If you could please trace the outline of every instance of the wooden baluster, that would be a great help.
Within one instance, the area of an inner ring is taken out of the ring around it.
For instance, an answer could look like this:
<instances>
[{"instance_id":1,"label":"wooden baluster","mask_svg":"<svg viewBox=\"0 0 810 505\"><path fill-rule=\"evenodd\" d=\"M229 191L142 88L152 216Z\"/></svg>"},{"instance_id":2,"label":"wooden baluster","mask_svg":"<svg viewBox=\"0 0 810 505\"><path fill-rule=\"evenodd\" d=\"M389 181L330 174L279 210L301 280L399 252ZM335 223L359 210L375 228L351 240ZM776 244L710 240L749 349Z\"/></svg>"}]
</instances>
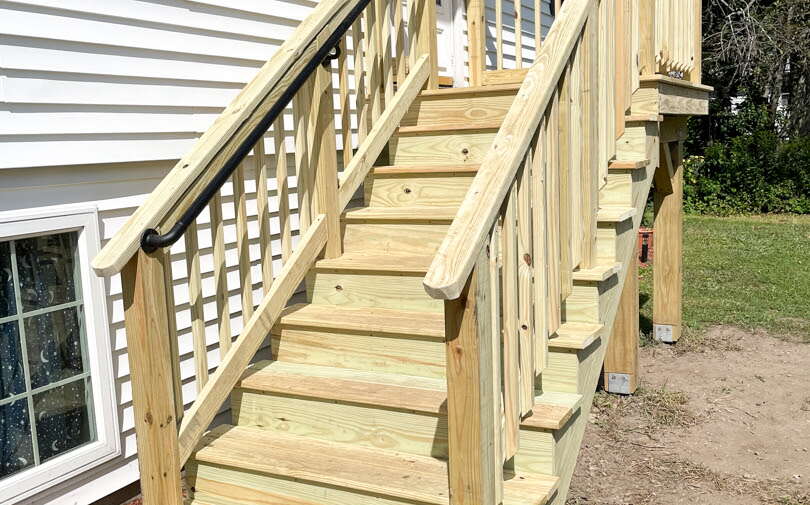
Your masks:
<instances>
[{"instance_id":1,"label":"wooden baluster","mask_svg":"<svg viewBox=\"0 0 810 505\"><path fill-rule=\"evenodd\" d=\"M696 84L702 84L702 0L692 0L692 10L691 14L693 23L692 30L692 36L693 44L691 50L692 63L689 75L690 81Z\"/></svg>"},{"instance_id":2,"label":"wooden baluster","mask_svg":"<svg viewBox=\"0 0 810 505\"><path fill-rule=\"evenodd\" d=\"M358 143L361 143L366 137L370 128L369 106L368 105L366 87L366 80L364 46L364 38L365 36L359 16L352 26L352 35L354 55L353 70L354 68L356 95L356 109L358 128Z\"/></svg>"},{"instance_id":3,"label":"wooden baluster","mask_svg":"<svg viewBox=\"0 0 810 505\"><path fill-rule=\"evenodd\" d=\"M224 228L222 216L222 201L220 192L216 192L209 205L213 250L213 267L216 303L217 307L220 354L224 356L229 351L232 342L231 315L229 300L229 292L227 284L227 268L225 256L225 245Z\"/></svg>"},{"instance_id":4,"label":"wooden baluster","mask_svg":"<svg viewBox=\"0 0 810 505\"><path fill-rule=\"evenodd\" d=\"M493 392L492 406L494 458L493 467L496 472L494 476L495 497L503 497L502 463L508 458L504 458L504 411L502 391L502 321L501 316L502 312L501 299L502 288L500 270L500 239L501 227L497 221L490 234L489 241L486 247L489 271L489 292L484 295L489 304L489 334L486 340L491 345L491 388Z\"/></svg>"},{"instance_id":5,"label":"wooden baluster","mask_svg":"<svg viewBox=\"0 0 810 505\"><path fill-rule=\"evenodd\" d=\"M312 128L311 149L311 158L315 169L313 189L314 215L325 214L327 224L327 242L324 252L324 258L336 258L342 254L342 243L340 227L340 214L338 204L337 161L335 140L332 77L330 69L319 66L315 74L315 91L310 112Z\"/></svg>"},{"instance_id":6,"label":"wooden baluster","mask_svg":"<svg viewBox=\"0 0 810 505\"><path fill-rule=\"evenodd\" d=\"M522 27L523 23L522 10L522 0L513 0L513 4L515 9L515 28L514 32L515 40L515 53L516 69L523 69L523 36Z\"/></svg>"},{"instance_id":7,"label":"wooden baluster","mask_svg":"<svg viewBox=\"0 0 810 505\"><path fill-rule=\"evenodd\" d=\"M569 68L566 68L561 76L558 88L559 101L556 120L557 132L556 148L558 164L559 195L558 199L559 211L560 285L560 301L565 300L571 293L573 289L573 271L574 267L572 249L572 208L573 202L571 180L572 153L571 138L571 110L570 87L571 76Z\"/></svg>"},{"instance_id":8,"label":"wooden baluster","mask_svg":"<svg viewBox=\"0 0 810 505\"><path fill-rule=\"evenodd\" d=\"M293 111L295 138L295 157L297 184L299 219L299 229L301 233L305 233L312 221L313 164L311 154L311 131L314 126L310 125L310 111L313 102L314 84L314 78L309 78L299 90L293 99Z\"/></svg>"},{"instance_id":9,"label":"wooden baluster","mask_svg":"<svg viewBox=\"0 0 810 505\"><path fill-rule=\"evenodd\" d=\"M495 18L496 40L496 70L503 70L503 36L502 32L503 24L503 9L502 0L495 0Z\"/></svg>"},{"instance_id":10,"label":"wooden baluster","mask_svg":"<svg viewBox=\"0 0 810 505\"><path fill-rule=\"evenodd\" d=\"M392 59L392 33L393 29L391 21L391 7L392 1L388 0L374 0L380 2L380 8L377 12L381 29L381 63L383 84L384 98L383 109L389 105L393 97L394 89L394 67Z\"/></svg>"},{"instance_id":11,"label":"wooden baluster","mask_svg":"<svg viewBox=\"0 0 810 505\"><path fill-rule=\"evenodd\" d=\"M171 334L166 299L167 288L165 284L167 260L163 256L167 254L163 249L149 255L139 250L126 265L121 273L132 390L132 399L143 500L146 505L182 505L177 423L173 389L170 339L176 338L176 334Z\"/></svg>"},{"instance_id":12,"label":"wooden baluster","mask_svg":"<svg viewBox=\"0 0 810 505\"><path fill-rule=\"evenodd\" d=\"M519 327L520 377L520 410L522 417L531 411L534 405L535 355L533 296L534 260L532 233L533 228L532 219L532 148L530 148L517 179L517 214L518 252L519 266L518 271Z\"/></svg>"},{"instance_id":13,"label":"wooden baluster","mask_svg":"<svg viewBox=\"0 0 810 505\"><path fill-rule=\"evenodd\" d=\"M569 69L570 75L569 79L571 104L570 123L570 139L571 153L570 166L571 170L569 184L571 191L571 260L572 268L581 267L583 259L583 212L582 208L583 202L581 189L582 185L583 157L582 152L584 144L583 135L587 128L582 124L582 115L581 70L582 42L580 41L575 48Z\"/></svg>"},{"instance_id":14,"label":"wooden baluster","mask_svg":"<svg viewBox=\"0 0 810 505\"><path fill-rule=\"evenodd\" d=\"M370 121L372 126L382 112L382 87L383 83L381 49L381 33L380 20L377 13L378 8L381 4L383 0L372 0L364 11L367 40L365 49L366 53L365 67L367 72L367 83Z\"/></svg>"},{"instance_id":15,"label":"wooden baluster","mask_svg":"<svg viewBox=\"0 0 810 505\"><path fill-rule=\"evenodd\" d=\"M548 310L545 328L542 334L549 336L555 334L561 324L562 300L561 292L562 282L561 244L562 240L561 225L562 204L561 197L561 169L559 161L559 136L558 132L559 104L560 96L556 91L552 98L546 122L545 134L546 144L546 175L545 180L547 217L546 222L547 230L546 260L548 276L546 306Z\"/></svg>"},{"instance_id":16,"label":"wooden baluster","mask_svg":"<svg viewBox=\"0 0 810 505\"><path fill-rule=\"evenodd\" d=\"M172 369L172 383L174 400L175 414L179 422L182 418L184 414L184 404L181 379L179 345L176 318L176 307L173 288L174 282L172 271L171 253L170 249L165 251L161 258L163 262L164 280L167 314L170 356Z\"/></svg>"},{"instance_id":17,"label":"wooden baluster","mask_svg":"<svg viewBox=\"0 0 810 505\"><path fill-rule=\"evenodd\" d=\"M253 287L249 246L247 207L247 199L245 190L244 169L244 161L234 172L232 177L234 202L236 218L236 235L238 258L238 267L240 275L242 312L243 324L246 324L254 312Z\"/></svg>"},{"instance_id":18,"label":"wooden baluster","mask_svg":"<svg viewBox=\"0 0 810 505\"><path fill-rule=\"evenodd\" d=\"M345 168L351 160L353 153L353 147L351 124L351 108L349 86L349 80L347 58L347 36L341 40L340 51L340 55L338 60L339 100L341 127L342 153L342 166Z\"/></svg>"},{"instance_id":19,"label":"wooden baluster","mask_svg":"<svg viewBox=\"0 0 810 505\"><path fill-rule=\"evenodd\" d=\"M263 291L265 295L270 289L274 278L273 269L272 241L270 229L269 195L267 183L268 177L268 163L266 153L264 136L254 146L254 170L257 192L257 214L258 220L262 273Z\"/></svg>"},{"instance_id":20,"label":"wooden baluster","mask_svg":"<svg viewBox=\"0 0 810 505\"><path fill-rule=\"evenodd\" d=\"M519 319L518 262L517 181L510 188L502 222L501 241L501 251L503 259L503 374L504 418L505 426L503 459L508 460L514 456L519 446L519 428L521 417L520 382L520 348Z\"/></svg>"},{"instance_id":21,"label":"wooden baluster","mask_svg":"<svg viewBox=\"0 0 810 505\"><path fill-rule=\"evenodd\" d=\"M615 141L622 136L624 129L626 112L629 96L627 87L629 66L628 64L630 55L629 50L629 41L628 34L630 33L627 16L627 7L631 1L627 0L616 0L615 21L615 60L616 64L615 71L615 85L614 92L615 100L614 123Z\"/></svg>"},{"instance_id":22,"label":"wooden baluster","mask_svg":"<svg viewBox=\"0 0 810 505\"><path fill-rule=\"evenodd\" d=\"M550 215L546 186L548 176L548 143L547 136L548 112L545 118L541 121L532 161L532 228L534 275L533 294L534 318L533 339L535 375L544 370L548 363L547 357L548 337L548 318L551 313L549 295L549 270L559 266L550 260L548 240Z\"/></svg>"},{"instance_id":23,"label":"wooden baluster","mask_svg":"<svg viewBox=\"0 0 810 505\"><path fill-rule=\"evenodd\" d=\"M410 68L414 68L417 60L423 55L429 55L430 72L426 89L438 89L438 66L436 28L436 8L435 1L427 0L408 0L410 40ZM484 41L484 13L483 0L470 0L467 14L470 27L469 35L471 84L475 82L481 83L484 66L482 53ZM476 64L474 58L478 59Z\"/></svg>"},{"instance_id":24,"label":"wooden baluster","mask_svg":"<svg viewBox=\"0 0 810 505\"><path fill-rule=\"evenodd\" d=\"M192 336L196 381L197 391L199 392L208 380L209 372L207 353L207 347L205 331L205 321L203 309L203 300L198 240L198 231L196 221L190 224L184 235L186 251L185 255L188 277L189 303L190 307Z\"/></svg>"},{"instance_id":25,"label":"wooden baluster","mask_svg":"<svg viewBox=\"0 0 810 505\"><path fill-rule=\"evenodd\" d=\"M493 505L501 502L496 483L502 477L502 463L498 449L500 445L496 440L493 402L500 392L493 382L493 369L494 363L491 328L490 269L485 247L480 252L473 272L458 299L445 301L446 352L447 360L447 398L449 470L450 505Z\"/></svg>"},{"instance_id":26,"label":"wooden baluster","mask_svg":"<svg viewBox=\"0 0 810 505\"><path fill-rule=\"evenodd\" d=\"M584 128L584 133L582 155L582 168L581 179L583 244L582 253L582 268L586 269L595 267L598 201L598 191L599 135L596 128ZM598 87L598 17L596 8L592 8L583 33L581 65L580 74L581 78L582 114L582 125L594 125L598 120L598 102L599 98Z\"/></svg>"},{"instance_id":27,"label":"wooden baluster","mask_svg":"<svg viewBox=\"0 0 810 505\"><path fill-rule=\"evenodd\" d=\"M282 262L286 262L292 251L292 229L290 217L289 198L289 189L287 159L286 150L286 138L284 127L284 118L282 114L276 120L273 127L274 148L276 165L276 176L277 186L278 208Z\"/></svg>"},{"instance_id":28,"label":"wooden baluster","mask_svg":"<svg viewBox=\"0 0 810 505\"><path fill-rule=\"evenodd\" d=\"M485 69L485 50L486 33L485 10L485 5L484 0L467 0L466 11L467 9L469 66L470 78L470 86L481 86L483 83L483 76ZM420 0L408 0L413 4Z\"/></svg>"},{"instance_id":29,"label":"wooden baluster","mask_svg":"<svg viewBox=\"0 0 810 505\"><path fill-rule=\"evenodd\" d=\"M404 24L403 6L400 0L392 0L394 3L394 22L395 50L396 74L397 86L401 87L407 74L407 59L405 50L406 44L406 36Z\"/></svg>"}]
</instances>

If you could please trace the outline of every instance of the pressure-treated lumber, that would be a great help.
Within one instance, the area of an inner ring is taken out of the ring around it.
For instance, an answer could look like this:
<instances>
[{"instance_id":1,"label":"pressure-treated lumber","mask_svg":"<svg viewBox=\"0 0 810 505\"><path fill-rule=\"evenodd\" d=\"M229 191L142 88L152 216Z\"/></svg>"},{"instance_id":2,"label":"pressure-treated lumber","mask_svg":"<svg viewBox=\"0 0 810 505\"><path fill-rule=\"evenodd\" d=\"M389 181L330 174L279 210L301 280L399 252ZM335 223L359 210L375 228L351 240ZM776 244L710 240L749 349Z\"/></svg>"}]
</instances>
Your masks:
<instances>
[{"instance_id":1,"label":"pressure-treated lumber","mask_svg":"<svg viewBox=\"0 0 810 505\"><path fill-rule=\"evenodd\" d=\"M336 258L342 253L342 242L340 226L340 214L342 210L338 203L337 157L335 136L333 94L331 69L319 66L314 75L314 94L310 115L310 122L315 125L312 132L310 156L314 163L314 214L324 215L327 225L327 242L324 252L324 258Z\"/></svg>"},{"instance_id":2,"label":"pressure-treated lumber","mask_svg":"<svg viewBox=\"0 0 810 505\"><path fill-rule=\"evenodd\" d=\"M399 122L410 106L429 76L429 56L422 56L414 65L405 81L394 96L393 100L384 110L365 139L360 145L350 163L340 175L339 184L338 209L345 209L351 199L365 178L374 163L396 129Z\"/></svg>"},{"instance_id":3,"label":"pressure-treated lumber","mask_svg":"<svg viewBox=\"0 0 810 505\"><path fill-rule=\"evenodd\" d=\"M181 462L178 457L177 419L175 413L171 358L168 333L169 327L165 291L164 254L161 250L151 256L140 250L126 265L122 273L122 283L130 369L136 436L142 491L145 503L152 505L182 505L180 477Z\"/></svg>"},{"instance_id":4,"label":"pressure-treated lumber","mask_svg":"<svg viewBox=\"0 0 810 505\"><path fill-rule=\"evenodd\" d=\"M549 340L549 346L553 348L561 348L582 350L587 348L598 339L604 325L589 323L565 322Z\"/></svg>"},{"instance_id":5,"label":"pressure-treated lumber","mask_svg":"<svg viewBox=\"0 0 810 505\"><path fill-rule=\"evenodd\" d=\"M458 298L445 301L445 313L447 360L447 391L450 505L497 505L502 497L497 495L498 487L496 483L502 476L499 441L497 448L493 402L500 389L496 392L492 371L493 361L491 339L496 338L490 333L492 316L489 298L490 284L487 254L482 250L476 255L477 261L475 270Z\"/></svg>"},{"instance_id":6,"label":"pressure-treated lumber","mask_svg":"<svg viewBox=\"0 0 810 505\"><path fill-rule=\"evenodd\" d=\"M351 10L358 4L359 0L327 0L319 3L275 53L256 76L226 108L215 122L196 143L193 149L181 159L115 236L105 246L93 261L93 268L100 275L108 276L117 273L137 251L143 231L149 228L158 228L171 227L224 164L286 90L293 79L305 66Z\"/></svg>"},{"instance_id":7,"label":"pressure-treated lumber","mask_svg":"<svg viewBox=\"0 0 810 505\"><path fill-rule=\"evenodd\" d=\"M670 193L657 184L654 197L655 211L654 225L655 243L654 287L653 298L653 330L655 338L664 342L674 343L680 339L682 330L683 226L683 185L682 146L677 142L668 144L661 144L661 161L658 171L664 171L656 179L667 179L670 183Z\"/></svg>"},{"instance_id":8,"label":"pressure-treated lumber","mask_svg":"<svg viewBox=\"0 0 810 505\"><path fill-rule=\"evenodd\" d=\"M565 2L549 33L535 63L528 73L491 147L488 151L471 186L467 199L463 204L425 279L424 285L428 293L435 298L452 299L458 297L472 269L475 259L475 252L482 246L486 236L492 225L519 166L556 87L555 85L568 62L572 51L593 1Z\"/></svg>"},{"instance_id":9,"label":"pressure-treated lumber","mask_svg":"<svg viewBox=\"0 0 810 505\"><path fill-rule=\"evenodd\" d=\"M444 338L444 317L440 314L428 314L421 312L374 308L357 308L307 304L298 304L287 308L283 312L278 327L309 327L327 330L343 330L371 335L386 334L407 335L440 338Z\"/></svg>"},{"instance_id":10,"label":"pressure-treated lumber","mask_svg":"<svg viewBox=\"0 0 810 505\"><path fill-rule=\"evenodd\" d=\"M603 383L606 391L619 394L633 394L638 387L639 373L639 305L638 278L638 257L634 256L631 260L626 276L613 329L605 357Z\"/></svg>"},{"instance_id":11,"label":"pressure-treated lumber","mask_svg":"<svg viewBox=\"0 0 810 505\"><path fill-rule=\"evenodd\" d=\"M326 243L327 229L324 216L318 216L298 244L295 251L274 282L270 292L266 295L234 344L229 354L225 357L184 418L180 428L178 439L179 449L179 461L186 461L244 370L275 323L289 299L302 281L306 273Z\"/></svg>"},{"instance_id":12,"label":"pressure-treated lumber","mask_svg":"<svg viewBox=\"0 0 810 505\"><path fill-rule=\"evenodd\" d=\"M198 492L209 493L215 497L217 492L216 473L205 472L205 465L245 469L260 477L280 477L290 482L310 482L326 488L339 488L374 497L386 497L435 505L448 505L447 486L448 472L447 463L434 458L400 454L338 443L320 441L244 427L221 426L211 431L205 438L202 449L196 455L198 468L194 469L192 479ZM546 502L556 489L557 477L542 475L519 474L510 476L505 485L504 505L540 505ZM201 472L207 478L200 481ZM362 503L371 503L366 499Z\"/></svg>"},{"instance_id":13,"label":"pressure-treated lumber","mask_svg":"<svg viewBox=\"0 0 810 505\"><path fill-rule=\"evenodd\" d=\"M456 217L457 207L367 207L347 211L344 215L344 221L348 222L355 221L413 221L439 223L450 223Z\"/></svg>"},{"instance_id":14,"label":"pressure-treated lumber","mask_svg":"<svg viewBox=\"0 0 810 505\"><path fill-rule=\"evenodd\" d=\"M543 429L550 430L558 430L563 428L572 417L576 410L580 407L582 400L582 395L576 394L554 392L548 391L538 395L535 399L535 404L531 414L523 420L522 427Z\"/></svg>"},{"instance_id":15,"label":"pressure-treated lumber","mask_svg":"<svg viewBox=\"0 0 810 505\"><path fill-rule=\"evenodd\" d=\"M467 25L469 56L470 86L480 86L484 84L483 79L485 72L485 47L486 33L485 4L484 0L466 0Z\"/></svg>"}]
</instances>

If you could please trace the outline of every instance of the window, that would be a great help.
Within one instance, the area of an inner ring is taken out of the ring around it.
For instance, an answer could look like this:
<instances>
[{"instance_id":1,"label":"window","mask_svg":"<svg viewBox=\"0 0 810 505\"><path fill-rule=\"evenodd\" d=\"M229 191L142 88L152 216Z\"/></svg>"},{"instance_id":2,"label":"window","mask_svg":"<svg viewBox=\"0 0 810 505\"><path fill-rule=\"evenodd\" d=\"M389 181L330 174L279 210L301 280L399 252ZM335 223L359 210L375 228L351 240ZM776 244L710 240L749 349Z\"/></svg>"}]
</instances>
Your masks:
<instances>
[{"instance_id":1,"label":"window","mask_svg":"<svg viewBox=\"0 0 810 505\"><path fill-rule=\"evenodd\" d=\"M119 452L109 348L102 285L90 270L90 259L99 250L96 212L68 212L66 216L40 215L23 219L0 216L0 501L21 499L102 462Z\"/></svg>"}]
</instances>

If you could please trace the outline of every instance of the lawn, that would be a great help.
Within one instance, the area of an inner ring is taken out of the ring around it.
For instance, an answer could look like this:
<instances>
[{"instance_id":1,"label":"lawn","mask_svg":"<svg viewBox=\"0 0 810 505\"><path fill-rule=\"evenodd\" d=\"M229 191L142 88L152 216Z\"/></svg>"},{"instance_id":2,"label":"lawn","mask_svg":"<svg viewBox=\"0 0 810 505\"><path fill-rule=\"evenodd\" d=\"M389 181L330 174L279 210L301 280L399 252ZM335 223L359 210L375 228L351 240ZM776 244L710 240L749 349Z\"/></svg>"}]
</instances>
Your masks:
<instances>
[{"instance_id":1,"label":"lawn","mask_svg":"<svg viewBox=\"0 0 810 505\"><path fill-rule=\"evenodd\" d=\"M686 216L684 226L684 322L686 335L715 324L729 324L752 330L764 329L772 334L810 343L810 216L781 215L777 216L723 217ZM651 331L653 266L641 268L640 298L642 318L642 329L648 336Z\"/></svg>"}]
</instances>

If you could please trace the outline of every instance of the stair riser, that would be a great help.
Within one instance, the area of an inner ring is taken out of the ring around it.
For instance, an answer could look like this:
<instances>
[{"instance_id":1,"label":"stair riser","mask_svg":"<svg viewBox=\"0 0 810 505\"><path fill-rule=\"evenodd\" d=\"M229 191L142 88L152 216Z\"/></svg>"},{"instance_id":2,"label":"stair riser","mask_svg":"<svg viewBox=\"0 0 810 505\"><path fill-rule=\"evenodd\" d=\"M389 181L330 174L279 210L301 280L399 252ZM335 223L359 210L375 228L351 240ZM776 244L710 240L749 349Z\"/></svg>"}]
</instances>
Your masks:
<instances>
[{"instance_id":1,"label":"stair riser","mask_svg":"<svg viewBox=\"0 0 810 505\"><path fill-rule=\"evenodd\" d=\"M617 206L632 206L633 202L633 171L629 170L615 171L609 171L606 184L600 189L599 198L600 205Z\"/></svg>"},{"instance_id":2,"label":"stair riser","mask_svg":"<svg viewBox=\"0 0 810 505\"><path fill-rule=\"evenodd\" d=\"M449 227L449 224L426 224L395 222L367 222L365 223L346 223L344 227L344 251L348 253L373 251L377 253L384 253L389 252L399 254L430 255L435 253L445 236Z\"/></svg>"},{"instance_id":3,"label":"stair riser","mask_svg":"<svg viewBox=\"0 0 810 505\"><path fill-rule=\"evenodd\" d=\"M388 272L359 272L339 270L318 270L309 273L308 285L312 287L310 302L314 304L354 307L371 307L425 312L444 313L444 301L434 299L427 295L422 283L425 274L400 274Z\"/></svg>"},{"instance_id":4,"label":"stair riser","mask_svg":"<svg viewBox=\"0 0 810 505\"><path fill-rule=\"evenodd\" d=\"M566 349L550 349L548 366L543 372L536 387L546 391L569 393L584 394L587 388L583 371L591 366L598 353L596 352L602 344L602 339L598 339L594 343L584 350Z\"/></svg>"},{"instance_id":5,"label":"stair riser","mask_svg":"<svg viewBox=\"0 0 810 505\"><path fill-rule=\"evenodd\" d=\"M494 128L486 130L476 130L460 133L449 133L445 132L412 134L404 134L396 136L389 142L389 149L390 163L394 165L437 165L460 164L480 164L489 148L497 132Z\"/></svg>"},{"instance_id":6,"label":"stair riser","mask_svg":"<svg viewBox=\"0 0 810 505\"><path fill-rule=\"evenodd\" d=\"M347 505L411 505L418 502L406 501L374 494L363 493L352 490L274 476L254 473L232 468L206 464L190 464L187 473L190 485L195 488L194 497L208 505Z\"/></svg>"},{"instance_id":7,"label":"stair riser","mask_svg":"<svg viewBox=\"0 0 810 505\"><path fill-rule=\"evenodd\" d=\"M475 174L470 172L456 175L450 174L427 175L422 174L406 175L378 175L368 178L365 185L366 197L366 204L375 207L451 206L460 205L466 195L469 186Z\"/></svg>"},{"instance_id":8,"label":"stair riser","mask_svg":"<svg viewBox=\"0 0 810 505\"><path fill-rule=\"evenodd\" d=\"M361 446L443 459L447 459L447 422L444 416L343 403L307 398L291 397L253 391L236 389L232 397L233 423L242 426L253 426L268 430L327 441L345 443Z\"/></svg>"},{"instance_id":9,"label":"stair riser","mask_svg":"<svg viewBox=\"0 0 810 505\"><path fill-rule=\"evenodd\" d=\"M617 247L618 241L626 236L630 236L634 234L633 220L629 219L618 223L599 222L597 228L596 253L596 263L601 264L609 264L618 262L624 259L617 253Z\"/></svg>"},{"instance_id":10,"label":"stair riser","mask_svg":"<svg viewBox=\"0 0 810 505\"><path fill-rule=\"evenodd\" d=\"M298 328L285 328L280 330L280 335L273 335L272 346L273 358L281 361L387 373L394 373L433 378L444 378L446 366L444 342L438 339L422 339L403 336L374 336L357 333L326 332L312 329Z\"/></svg>"},{"instance_id":11,"label":"stair riser","mask_svg":"<svg viewBox=\"0 0 810 505\"><path fill-rule=\"evenodd\" d=\"M454 125L462 127L472 122L493 121L502 121L513 101L516 90L482 93L477 95L445 96L421 96L416 99L401 122L401 126L428 126L432 125L445 127Z\"/></svg>"},{"instance_id":12,"label":"stair riser","mask_svg":"<svg viewBox=\"0 0 810 505\"><path fill-rule=\"evenodd\" d=\"M623 161L633 161L654 160L658 160L658 153L654 152L656 143L655 138L658 134L658 123L652 122L642 122L638 123L627 123L623 136L617 141L616 158Z\"/></svg>"}]
</instances>

